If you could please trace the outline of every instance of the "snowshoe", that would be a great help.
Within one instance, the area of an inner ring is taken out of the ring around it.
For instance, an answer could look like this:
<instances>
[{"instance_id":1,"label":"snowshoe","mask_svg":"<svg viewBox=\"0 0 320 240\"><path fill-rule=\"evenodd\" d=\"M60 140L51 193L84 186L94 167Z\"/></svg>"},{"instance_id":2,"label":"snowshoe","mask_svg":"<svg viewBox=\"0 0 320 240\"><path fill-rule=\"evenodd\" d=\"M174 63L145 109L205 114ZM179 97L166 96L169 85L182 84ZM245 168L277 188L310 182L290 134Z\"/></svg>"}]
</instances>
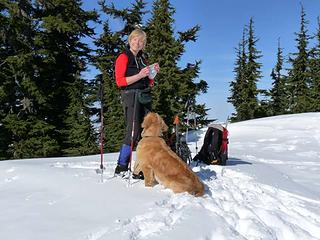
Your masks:
<instances>
[{"instance_id":1,"label":"snowshoe","mask_svg":"<svg viewBox=\"0 0 320 240\"><path fill-rule=\"evenodd\" d=\"M133 179L137 179L144 180L144 177L143 172L140 171L139 174L137 174L133 173L132 176Z\"/></svg>"},{"instance_id":2,"label":"snowshoe","mask_svg":"<svg viewBox=\"0 0 320 240\"><path fill-rule=\"evenodd\" d=\"M127 166L123 166L118 164L115 169L115 175L118 175L123 173L124 172L128 171L128 167Z\"/></svg>"}]
</instances>

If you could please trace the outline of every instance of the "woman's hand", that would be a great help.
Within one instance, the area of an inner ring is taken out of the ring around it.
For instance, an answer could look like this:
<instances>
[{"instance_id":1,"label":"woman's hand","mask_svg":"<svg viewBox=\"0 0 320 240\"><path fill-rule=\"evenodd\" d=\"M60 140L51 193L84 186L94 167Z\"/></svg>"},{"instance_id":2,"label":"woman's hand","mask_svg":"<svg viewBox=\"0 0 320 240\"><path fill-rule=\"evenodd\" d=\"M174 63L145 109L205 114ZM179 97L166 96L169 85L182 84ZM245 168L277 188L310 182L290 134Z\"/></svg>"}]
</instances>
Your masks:
<instances>
[{"instance_id":1,"label":"woman's hand","mask_svg":"<svg viewBox=\"0 0 320 240\"><path fill-rule=\"evenodd\" d=\"M148 76L149 72L150 71L148 66L146 67L144 67L144 68L140 70L139 74L140 78L141 79L147 76Z\"/></svg>"},{"instance_id":2,"label":"woman's hand","mask_svg":"<svg viewBox=\"0 0 320 240\"><path fill-rule=\"evenodd\" d=\"M154 68L158 73L160 71L160 67L158 63L155 63Z\"/></svg>"}]
</instances>

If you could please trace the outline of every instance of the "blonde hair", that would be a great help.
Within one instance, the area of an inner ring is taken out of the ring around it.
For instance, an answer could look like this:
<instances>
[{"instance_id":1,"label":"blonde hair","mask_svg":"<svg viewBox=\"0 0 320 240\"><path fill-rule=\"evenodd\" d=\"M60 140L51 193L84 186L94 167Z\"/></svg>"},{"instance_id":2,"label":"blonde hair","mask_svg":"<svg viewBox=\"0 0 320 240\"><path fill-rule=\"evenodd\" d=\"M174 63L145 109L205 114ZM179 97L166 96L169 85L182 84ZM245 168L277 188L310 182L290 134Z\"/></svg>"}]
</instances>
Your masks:
<instances>
[{"instance_id":1,"label":"blonde hair","mask_svg":"<svg viewBox=\"0 0 320 240\"><path fill-rule=\"evenodd\" d=\"M145 32L143 30L139 29L136 29L132 31L128 37L128 42L129 44L131 40L136 37L140 37L142 39L143 43L143 47L145 47L146 46L147 36Z\"/></svg>"}]
</instances>

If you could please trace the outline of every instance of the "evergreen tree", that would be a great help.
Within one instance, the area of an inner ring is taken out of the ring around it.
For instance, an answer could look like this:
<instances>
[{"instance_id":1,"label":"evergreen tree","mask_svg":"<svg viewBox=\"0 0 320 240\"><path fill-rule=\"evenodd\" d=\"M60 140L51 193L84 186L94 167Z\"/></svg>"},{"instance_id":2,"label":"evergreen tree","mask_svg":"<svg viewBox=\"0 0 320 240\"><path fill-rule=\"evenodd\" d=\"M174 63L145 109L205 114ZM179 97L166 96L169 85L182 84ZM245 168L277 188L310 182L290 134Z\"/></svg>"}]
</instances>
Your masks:
<instances>
[{"instance_id":1,"label":"evergreen tree","mask_svg":"<svg viewBox=\"0 0 320 240\"><path fill-rule=\"evenodd\" d=\"M280 46L280 40L279 38L278 42L277 61L276 66L272 69L271 76L273 80L272 86L273 86L270 92L271 101L272 115L278 115L285 114L288 106L287 99L286 85L285 80L286 80L285 76L282 75L283 65L283 58L282 53L283 55L282 49Z\"/></svg>"},{"instance_id":2,"label":"evergreen tree","mask_svg":"<svg viewBox=\"0 0 320 240\"><path fill-rule=\"evenodd\" d=\"M70 100L70 104L66 110L67 116L65 120L66 130L65 129L67 138L64 143L64 152L68 155L82 155L95 154L98 150L96 142L96 138L91 124L90 115L91 115L88 106L89 104L86 100L86 89L87 85L83 84L83 80L79 78L75 80L75 82L69 85L68 90Z\"/></svg>"},{"instance_id":3,"label":"evergreen tree","mask_svg":"<svg viewBox=\"0 0 320 240\"><path fill-rule=\"evenodd\" d=\"M203 79L197 83L194 82L198 76L201 62L189 63L185 68L180 69L177 64L185 50L185 44L189 41L196 41L197 37L196 33L200 30L198 25L184 32L178 32L179 38L175 40L173 26L174 21L173 16L175 10L168 0L156 0L153 4L151 19L148 21L146 30L148 35L147 51L149 54L150 63L157 62L160 64L161 70L156 78L156 83L153 89L153 109L161 115L169 126L173 121L174 116L186 112L185 106L188 101L193 104L194 109L203 120L205 116L205 105L197 105L195 100L197 95L201 92L206 92L207 88L207 84ZM186 115L182 114L183 118Z\"/></svg>"},{"instance_id":4,"label":"evergreen tree","mask_svg":"<svg viewBox=\"0 0 320 240\"><path fill-rule=\"evenodd\" d=\"M246 47L247 43L246 42L246 37L245 39L247 29L245 27L243 31L242 41L239 44L237 49L236 47L236 53L237 55L234 68L235 78L230 84L230 89L231 95L232 96L228 97L228 102L230 102L234 107L237 113L233 113L231 120L233 121L242 120L241 116L236 114L239 112L239 108L243 102L244 100L243 91L244 85L245 87L246 75L246 68L247 60Z\"/></svg>"},{"instance_id":5,"label":"evergreen tree","mask_svg":"<svg viewBox=\"0 0 320 240\"><path fill-rule=\"evenodd\" d=\"M317 32L315 36L316 40L316 46L311 49L310 54L310 72L311 84L310 88L311 94L312 104L311 111L315 111L319 112L320 110L320 18L318 17L317 19L318 23L318 27Z\"/></svg>"},{"instance_id":6,"label":"evergreen tree","mask_svg":"<svg viewBox=\"0 0 320 240\"><path fill-rule=\"evenodd\" d=\"M104 12L108 15L118 19L120 19L125 22L124 28L116 33L120 34L122 40L126 40L127 36L137 27L143 26L142 25L142 16L148 12L144 10L146 6L146 2L143 1L145 0L136 0L132 3L130 8L126 8L122 10L117 9L114 4L115 3L111 3L109 7L105 0L101 0L100 3ZM122 42L123 45L126 42ZM124 47L126 46L121 46Z\"/></svg>"},{"instance_id":7,"label":"evergreen tree","mask_svg":"<svg viewBox=\"0 0 320 240\"><path fill-rule=\"evenodd\" d=\"M300 113L312 110L310 105L311 99L309 87L310 86L309 59L309 53L307 47L310 37L307 33L306 25L308 23L305 18L306 14L305 14L303 6L301 6L301 15L300 32L296 34L297 38L296 39L298 52L291 55L293 56L289 58L289 62L292 66L288 73L288 80L289 102L289 111L292 113Z\"/></svg>"},{"instance_id":8,"label":"evergreen tree","mask_svg":"<svg viewBox=\"0 0 320 240\"><path fill-rule=\"evenodd\" d=\"M104 102L100 105L104 106L103 112L104 114L104 126L105 148L107 152L113 152L118 151L122 143L125 132L125 127L123 113L123 109L121 105L120 92L116 85L114 77L114 63L116 58L124 44L118 33L113 33L110 31L108 22L105 22L102 35L99 38L95 43L98 48L96 57L95 58L95 64L101 73L96 77L95 88L95 92L103 95L96 97L96 99L100 98ZM98 114L101 114L101 111L97 111ZM99 119L101 119L100 115Z\"/></svg>"},{"instance_id":9,"label":"evergreen tree","mask_svg":"<svg viewBox=\"0 0 320 240\"><path fill-rule=\"evenodd\" d=\"M10 16L9 5L8 1L0 0L0 23L1 21L0 28L0 160L5 159L8 157L7 153L9 145L11 142L10 135L8 131L5 127L3 121L10 108L8 99L12 93L11 89L14 80L10 77L10 73L7 68L5 72L5 65L7 62L7 58L10 56L8 40L9 35L8 32L10 21Z\"/></svg>"},{"instance_id":10,"label":"evergreen tree","mask_svg":"<svg viewBox=\"0 0 320 240\"><path fill-rule=\"evenodd\" d=\"M192 82L199 74L200 61L188 65L183 69L177 68L177 63L184 51L184 44L189 41L195 41L197 32L199 29L198 25L184 32L179 32L179 39L175 39L171 23L173 23L172 15L175 11L170 5L169 1L158 1L154 3L154 9L159 8L152 12L153 17L147 24L145 30L148 36L148 40L146 52L150 63L159 62L161 67L161 71L156 78L156 83L153 93L154 97L153 106L153 110L161 114L169 125L173 120L173 116L179 113L186 112L185 105L187 101L194 102L195 96L201 92L205 92L207 88L207 84L204 80L197 83ZM105 101L106 108L107 112L106 119L110 119L110 125L106 125L106 133L111 136L110 143L115 139L114 145L119 142L116 138L120 132L123 116L118 117L120 108L118 103L119 96L115 86L113 72L106 72L110 69L113 69L114 59L127 44L126 40L131 31L138 26L142 27L142 18L145 13L144 9L146 5L143 0L136 0L130 7L119 11L112 3L108 5L102 0L102 7L104 12L111 17L124 20L124 28L117 32L111 33L110 28L105 28L104 33L100 39L98 44L104 48L99 54L101 57L99 61L104 73L103 79L104 83L105 93L104 97L110 99ZM205 105L195 105L194 108L200 116L199 120L205 116ZM109 146L107 138L107 147ZM163 32L163 34L158 33Z\"/></svg>"},{"instance_id":11,"label":"evergreen tree","mask_svg":"<svg viewBox=\"0 0 320 240\"><path fill-rule=\"evenodd\" d=\"M32 115L26 115L22 117L18 114L8 114L4 120L5 127L9 129L12 135L12 144L8 151L10 157L15 158L28 158L33 157L54 156L57 151L59 146L55 140L49 135L52 135L55 129L54 126L50 125L36 116Z\"/></svg>"},{"instance_id":12,"label":"evergreen tree","mask_svg":"<svg viewBox=\"0 0 320 240\"><path fill-rule=\"evenodd\" d=\"M14 158L31 157L46 156L54 154L57 149L57 144L53 138L49 137L54 130L54 126L46 123L39 112L39 106L44 102L45 96L39 88L39 76L37 70L37 60L34 53L35 45L36 23L33 19L35 14L31 1L1 1L0 7L1 11L1 33L0 62L1 66L0 99L0 133L0 158Z\"/></svg>"},{"instance_id":13,"label":"evergreen tree","mask_svg":"<svg viewBox=\"0 0 320 240\"><path fill-rule=\"evenodd\" d=\"M233 116L233 120L237 121L241 121L251 119L262 116L266 114L266 107L259 104L258 97L258 93L263 91L257 90L257 83L261 76L261 70L260 72L261 65L258 61L259 58L261 58L260 51L256 49L256 44L258 40L254 34L254 23L252 17L249 24L248 28L248 32L246 27L243 32L242 42L239 44L239 48L237 50L237 60L236 58L234 73L235 71L235 80L230 83L231 91L231 95L228 100L234 105L236 112ZM247 39L245 36L246 32L248 34ZM247 51L245 49L247 46Z\"/></svg>"},{"instance_id":14,"label":"evergreen tree","mask_svg":"<svg viewBox=\"0 0 320 240\"><path fill-rule=\"evenodd\" d=\"M97 17L96 11L84 11L81 7L81 1L77 0L52 0L50 1L37 1L36 9L37 15L40 21L39 29L36 38L39 73L41 77L41 89L46 97L45 102L40 110L46 121L56 127L56 131L54 136L59 145L60 151L56 154L68 153L73 154L88 154L93 152L92 127L89 121L89 111L84 98L87 92L85 80L79 77L81 73L85 70L90 51L87 45L81 42L81 38L87 36L91 37L94 33L92 28L88 26L88 21L95 21ZM80 123L80 119L76 120L75 124L71 124L78 117L85 121Z\"/></svg>"},{"instance_id":15,"label":"evergreen tree","mask_svg":"<svg viewBox=\"0 0 320 240\"><path fill-rule=\"evenodd\" d=\"M257 116L257 111L259 110L258 95L257 83L261 77L261 73L260 69L261 67L261 63L257 63L258 59L262 57L261 52L256 48L256 44L258 40L254 34L254 22L252 17L250 20L248 32L248 60L246 66L246 83L243 89L245 97L244 101L241 105L239 109L240 113L247 119L252 119L260 116Z\"/></svg>"},{"instance_id":16,"label":"evergreen tree","mask_svg":"<svg viewBox=\"0 0 320 240\"><path fill-rule=\"evenodd\" d=\"M148 42L147 49L150 56L150 63L158 62L161 68L160 72L156 78L156 83L153 92L153 110L159 113L163 118L165 122L169 125L173 122L174 115L178 114L180 109L178 99L175 97L178 91L178 87L180 78L179 76L180 72L176 65L182 53L182 46L174 37L173 26L173 14L175 13L175 9L170 5L169 1L155 1L153 4L152 17L149 21L147 30L148 36Z\"/></svg>"}]
</instances>

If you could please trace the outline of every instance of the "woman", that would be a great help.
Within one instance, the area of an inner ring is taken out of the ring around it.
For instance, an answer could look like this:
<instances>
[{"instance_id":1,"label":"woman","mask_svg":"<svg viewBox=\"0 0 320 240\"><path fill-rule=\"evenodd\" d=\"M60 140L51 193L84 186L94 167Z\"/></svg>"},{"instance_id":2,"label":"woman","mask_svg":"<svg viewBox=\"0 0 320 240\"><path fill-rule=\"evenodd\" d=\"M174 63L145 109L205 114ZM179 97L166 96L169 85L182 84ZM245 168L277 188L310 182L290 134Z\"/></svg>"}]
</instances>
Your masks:
<instances>
[{"instance_id":1,"label":"woman","mask_svg":"<svg viewBox=\"0 0 320 240\"><path fill-rule=\"evenodd\" d=\"M141 124L146 113L151 110L151 97L150 88L153 87L154 80L149 77L151 75L150 68L147 63L142 51L145 47L147 37L145 32L140 29L135 29L128 37L129 48L119 55L115 63L115 76L117 85L121 90L121 98L123 107L126 126L126 133L124 141L121 147L116 169L115 170L115 174L120 174L120 173L128 170L128 166L134 145L135 145L139 138L141 133ZM159 64L155 63L153 71L159 72ZM143 100L143 95L145 96Z\"/></svg>"}]
</instances>

